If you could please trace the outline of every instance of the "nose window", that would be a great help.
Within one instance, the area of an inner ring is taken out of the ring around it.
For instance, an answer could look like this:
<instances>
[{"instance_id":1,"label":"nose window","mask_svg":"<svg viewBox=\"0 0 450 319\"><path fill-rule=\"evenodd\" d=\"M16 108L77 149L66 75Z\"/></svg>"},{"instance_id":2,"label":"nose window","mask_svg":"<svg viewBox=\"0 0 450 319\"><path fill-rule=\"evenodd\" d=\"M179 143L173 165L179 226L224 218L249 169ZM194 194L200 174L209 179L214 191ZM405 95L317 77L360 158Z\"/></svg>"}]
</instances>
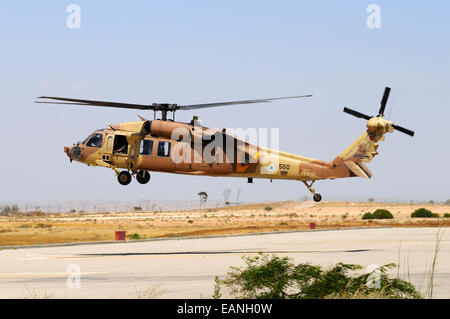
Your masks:
<instances>
[{"instance_id":1,"label":"nose window","mask_svg":"<svg viewBox=\"0 0 450 319\"><path fill-rule=\"evenodd\" d=\"M102 147L102 143L103 135L99 133L96 134L95 133L87 143L86 146L91 147L101 148Z\"/></svg>"}]
</instances>

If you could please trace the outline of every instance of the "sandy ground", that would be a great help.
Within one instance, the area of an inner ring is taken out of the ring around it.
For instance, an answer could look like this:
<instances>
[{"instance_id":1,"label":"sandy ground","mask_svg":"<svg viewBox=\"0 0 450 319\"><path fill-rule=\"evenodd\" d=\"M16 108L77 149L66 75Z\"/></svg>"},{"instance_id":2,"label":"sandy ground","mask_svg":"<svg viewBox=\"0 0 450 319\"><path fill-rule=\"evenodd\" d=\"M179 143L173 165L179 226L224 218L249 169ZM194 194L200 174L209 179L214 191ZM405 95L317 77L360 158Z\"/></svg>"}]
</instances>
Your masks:
<instances>
[{"instance_id":1,"label":"sandy ground","mask_svg":"<svg viewBox=\"0 0 450 319\"><path fill-rule=\"evenodd\" d=\"M295 230L307 230L310 223L315 223L317 229L330 229L354 227L450 227L450 218L410 218L410 214L418 208L424 207L442 216L446 213L450 213L450 206L430 204L398 204L355 202L326 202L320 203L308 202L282 202L244 205L219 208L187 211L150 212L136 211L125 213L82 213L48 214L37 213L0 216L0 246L92 241L101 241L114 240L114 231L123 229L128 235L137 234L142 238L181 236L196 236ZM393 215L395 219L385 220L361 220L362 215L367 212L372 212L379 208L388 209Z\"/></svg>"},{"instance_id":2,"label":"sandy ground","mask_svg":"<svg viewBox=\"0 0 450 319\"><path fill-rule=\"evenodd\" d=\"M339 262L358 264L365 266L399 263L398 275L402 278L411 281L423 294L428 286L430 267L433 259L438 228L409 228L401 228L307 231L261 235L245 235L210 238L184 239L168 239L120 243L54 247L7 249L0 250L0 298L198 298L208 298L212 296L215 276L224 277L231 266L243 266L242 255L251 255L261 252L291 257L296 264L308 262L326 267ZM450 298L450 232L445 229L440 245L434 282L434 298ZM397 276L397 270L392 270L390 276Z\"/></svg>"}]
</instances>

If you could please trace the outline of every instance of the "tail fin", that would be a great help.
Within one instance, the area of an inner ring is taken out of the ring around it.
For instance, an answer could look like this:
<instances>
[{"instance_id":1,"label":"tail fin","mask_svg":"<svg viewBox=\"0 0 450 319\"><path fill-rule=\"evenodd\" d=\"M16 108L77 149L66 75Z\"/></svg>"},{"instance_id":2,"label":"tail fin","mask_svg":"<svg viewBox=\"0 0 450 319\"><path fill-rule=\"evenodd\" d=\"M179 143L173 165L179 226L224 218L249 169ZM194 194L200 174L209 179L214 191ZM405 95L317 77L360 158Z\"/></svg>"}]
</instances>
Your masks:
<instances>
[{"instance_id":1,"label":"tail fin","mask_svg":"<svg viewBox=\"0 0 450 319\"><path fill-rule=\"evenodd\" d=\"M386 132L393 132L392 123L380 117L372 117L367 123L367 130L347 148L332 161L336 165L345 165L352 174L355 174L350 176L357 176L365 178L369 178L374 176L363 162L369 162L379 153L377 152L378 146L378 141L384 141Z\"/></svg>"},{"instance_id":2,"label":"tail fin","mask_svg":"<svg viewBox=\"0 0 450 319\"><path fill-rule=\"evenodd\" d=\"M356 140L348 147L338 156L344 161L365 162L369 162L379 153L377 152L378 146L378 140L384 140L384 133L380 138L376 139L373 135L369 135L368 131L366 131Z\"/></svg>"}]
</instances>

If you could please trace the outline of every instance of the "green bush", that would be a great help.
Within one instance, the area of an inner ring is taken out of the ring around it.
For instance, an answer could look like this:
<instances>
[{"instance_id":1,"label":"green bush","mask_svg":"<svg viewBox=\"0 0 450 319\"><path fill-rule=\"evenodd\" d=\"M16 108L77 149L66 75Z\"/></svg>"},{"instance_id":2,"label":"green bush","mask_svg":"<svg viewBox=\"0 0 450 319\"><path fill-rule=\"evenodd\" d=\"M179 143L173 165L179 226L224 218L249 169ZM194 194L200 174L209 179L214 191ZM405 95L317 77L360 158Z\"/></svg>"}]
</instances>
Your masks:
<instances>
[{"instance_id":1,"label":"green bush","mask_svg":"<svg viewBox=\"0 0 450 319\"><path fill-rule=\"evenodd\" d=\"M392 214L387 210L383 209L377 209L376 211L372 213L368 212L363 215L362 218L363 220L372 219L392 219L394 218Z\"/></svg>"},{"instance_id":2,"label":"green bush","mask_svg":"<svg viewBox=\"0 0 450 319\"><path fill-rule=\"evenodd\" d=\"M7 206L7 205L1 208L0 209L1 212L6 212L4 213L13 212L19 212L19 208L18 205L14 204L10 206Z\"/></svg>"},{"instance_id":3,"label":"green bush","mask_svg":"<svg viewBox=\"0 0 450 319\"><path fill-rule=\"evenodd\" d=\"M136 233L134 233L130 235L129 238L130 239L136 240L140 239L140 235Z\"/></svg>"},{"instance_id":4,"label":"green bush","mask_svg":"<svg viewBox=\"0 0 450 319\"><path fill-rule=\"evenodd\" d=\"M377 209L373 214L374 219L392 219L394 218L392 214L387 210L383 209Z\"/></svg>"},{"instance_id":5,"label":"green bush","mask_svg":"<svg viewBox=\"0 0 450 319\"><path fill-rule=\"evenodd\" d=\"M368 212L366 213L362 216L363 221L364 220L371 219L374 219L374 217L372 213Z\"/></svg>"},{"instance_id":6,"label":"green bush","mask_svg":"<svg viewBox=\"0 0 450 319\"><path fill-rule=\"evenodd\" d=\"M272 209L272 207L268 206L264 208L266 211L271 211Z\"/></svg>"},{"instance_id":7,"label":"green bush","mask_svg":"<svg viewBox=\"0 0 450 319\"><path fill-rule=\"evenodd\" d=\"M385 299L394 298L421 298L420 294L412 284L399 278L390 279L386 274L388 270L397 266L393 264L384 265L367 274L356 274L361 272L362 266L358 265L339 263L328 269L324 269L319 265L313 265L306 263L296 265L287 257L280 258L274 255L270 256L261 253L255 257L243 256L246 268L231 267L225 279L221 280L216 277L214 289L214 298L225 297L251 299L313 299L336 298L381 298ZM369 285L375 276L377 276L379 285Z\"/></svg>"},{"instance_id":8,"label":"green bush","mask_svg":"<svg viewBox=\"0 0 450 319\"><path fill-rule=\"evenodd\" d=\"M450 218L450 213L446 213L442 216L445 218Z\"/></svg>"},{"instance_id":9,"label":"green bush","mask_svg":"<svg viewBox=\"0 0 450 319\"><path fill-rule=\"evenodd\" d=\"M420 208L416 210L411 214L412 219L413 218L429 218L433 217L433 213L429 210L424 208Z\"/></svg>"}]
</instances>

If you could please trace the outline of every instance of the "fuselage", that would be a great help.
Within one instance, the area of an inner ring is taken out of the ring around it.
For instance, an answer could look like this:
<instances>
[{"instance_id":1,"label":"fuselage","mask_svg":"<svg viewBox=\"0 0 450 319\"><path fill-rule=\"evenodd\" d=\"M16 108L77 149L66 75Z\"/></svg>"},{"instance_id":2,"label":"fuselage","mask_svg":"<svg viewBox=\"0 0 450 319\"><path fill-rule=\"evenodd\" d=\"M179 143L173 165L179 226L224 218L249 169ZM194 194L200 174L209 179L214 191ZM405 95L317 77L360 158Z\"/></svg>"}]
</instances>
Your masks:
<instances>
[{"instance_id":1,"label":"fuselage","mask_svg":"<svg viewBox=\"0 0 450 319\"><path fill-rule=\"evenodd\" d=\"M155 120L147 121L149 125L148 133L138 129L143 125L142 122L133 122L111 125L105 129L97 130L82 142L70 147L65 147L65 151L70 158L90 166L101 166L116 169L126 169L133 172L140 171L150 171L192 175L279 179L304 180L313 180L340 177L347 174L338 170L333 162L326 162L298 155L253 145L227 133L225 129L220 130L199 126L194 123Z\"/></svg>"}]
</instances>

